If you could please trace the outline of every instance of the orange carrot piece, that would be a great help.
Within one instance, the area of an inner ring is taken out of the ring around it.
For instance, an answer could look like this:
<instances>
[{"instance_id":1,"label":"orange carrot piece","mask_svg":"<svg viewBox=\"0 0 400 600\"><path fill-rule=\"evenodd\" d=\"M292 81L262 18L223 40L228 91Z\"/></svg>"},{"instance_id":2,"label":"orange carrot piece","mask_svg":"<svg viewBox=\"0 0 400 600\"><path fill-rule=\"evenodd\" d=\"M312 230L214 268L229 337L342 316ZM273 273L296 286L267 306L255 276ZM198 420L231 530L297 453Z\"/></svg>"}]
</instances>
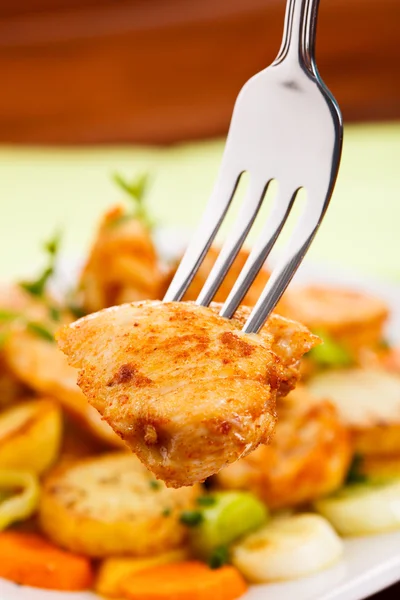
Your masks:
<instances>
[{"instance_id":1,"label":"orange carrot piece","mask_svg":"<svg viewBox=\"0 0 400 600\"><path fill-rule=\"evenodd\" d=\"M231 600L239 598L246 592L247 586L241 574L232 566L225 566L219 569L213 570L202 563L194 561L155 566L128 576L122 583L121 587L125 597L131 600Z\"/></svg>"},{"instance_id":2,"label":"orange carrot piece","mask_svg":"<svg viewBox=\"0 0 400 600\"><path fill-rule=\"evenodd\" d=\"M16 531L5 531L0 534L0 577L13 581L19 584L41 588L68 591L77 591L89 588L92 584L93 576L90 560L85 557L72 554L53 545L38 535Z\"/></svg>"}]
</instances>

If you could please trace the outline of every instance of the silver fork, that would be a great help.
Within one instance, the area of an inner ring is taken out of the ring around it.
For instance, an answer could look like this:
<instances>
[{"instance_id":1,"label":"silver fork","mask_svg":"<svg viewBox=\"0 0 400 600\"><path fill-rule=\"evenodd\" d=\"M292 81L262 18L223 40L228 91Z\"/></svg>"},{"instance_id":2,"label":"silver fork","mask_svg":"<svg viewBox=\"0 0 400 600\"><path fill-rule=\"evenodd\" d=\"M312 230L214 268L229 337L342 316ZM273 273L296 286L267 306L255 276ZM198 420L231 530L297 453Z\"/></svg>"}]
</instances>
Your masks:
<instances>
[{"instance_id":1,"label":"silver fork","mask_svg":"<svg viewBox=\"0 0 400 600\"><path fill-rule=\"evenodd\" d=\"M252 77L241 90L236 102L219 173L207 207L165 296L164 301L180 301L202 262L224 219L232 200L241 174L246 171L250 174L249 187L236 222L227 238L196 302L204 307L209 305L243 244L256 218L271 179L277 179L279 186L278 192L263 230L220 312L221 316L231 318L269 255L287 219L299 189L305 188L307 193L306 205L290 239L267 284L243 328L246 333L258 332L286 289L316 234L330 201L339 167L343 131L341 115L337 103L321 80L316 67L314 55L316 25L319 0L287 0L284 33L280 51L271 66Z\"/></svg>"}]
</instances>

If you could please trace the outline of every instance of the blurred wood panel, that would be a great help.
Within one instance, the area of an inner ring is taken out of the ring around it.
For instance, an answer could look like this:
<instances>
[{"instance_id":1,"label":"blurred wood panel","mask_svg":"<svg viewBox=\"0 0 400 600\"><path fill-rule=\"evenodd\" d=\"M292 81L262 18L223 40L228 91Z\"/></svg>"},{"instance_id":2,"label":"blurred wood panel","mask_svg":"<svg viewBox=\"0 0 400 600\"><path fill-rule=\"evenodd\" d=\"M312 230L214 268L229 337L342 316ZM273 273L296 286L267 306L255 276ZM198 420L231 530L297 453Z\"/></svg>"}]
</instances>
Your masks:
<instances>
[{"instance_id":1,"label":"blurred wood panel","mask_svg":"<svg viewBox=\"0 0 400 600\"><path fill-rule=\"evenodd\" d=\"M282 30L284 2L280 0L70 0L0 0L0 72L3 86L0 96L0 142L74 144L124 142L167 143L222 134L227 130L235 97L246 79L269 64L278 51ZM339 101L346 120L386 120L400 117L400 0L321 0L317 47L317 59L321 75Z\"/></svg>"}]
</instances>

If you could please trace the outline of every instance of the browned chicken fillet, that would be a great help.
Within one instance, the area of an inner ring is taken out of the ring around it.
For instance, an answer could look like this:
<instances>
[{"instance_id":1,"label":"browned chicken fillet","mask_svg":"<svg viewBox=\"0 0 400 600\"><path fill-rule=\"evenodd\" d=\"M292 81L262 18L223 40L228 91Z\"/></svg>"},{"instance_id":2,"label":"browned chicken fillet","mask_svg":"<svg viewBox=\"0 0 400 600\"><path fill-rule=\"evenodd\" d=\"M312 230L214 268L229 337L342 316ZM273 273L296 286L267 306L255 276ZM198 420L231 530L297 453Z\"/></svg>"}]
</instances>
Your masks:
<instances>
[{"instance_id":1,"label":"browned chicken fillet","mask_svg":"<svg viewBox=\"0 0 400 600\"><path fill-rule=\"evenodd\" d=\"M319 340L303 326L273 315L260 335L247 335L240 331L241 323L250 312L242 307L238 320L227 320L219 316L217 307L210 309L190 303L145 302L122 305L84 318L59 332L59 346L68 355L71 365L80 370L78 383L92 404L153 473L172 487L189 485L202 480L255 449L261 442L268 443L275 424L275 400L277 395L285 393L297 383L299 359Z\"/></svg>"},{"instance_id":2,"label":"browned chicken fillet","mask_svg":"<svg viewBox=\"0 0 400 600\"><path fill-rule=\"evenodd\" d=\"M196 300L200 293L212 268L218 257L220 250L217 246L211 246L184 297L185 300ZM215 302L224 302L228 296L245 264L248 258L250 253L248 249L242 248L233 263L216 294L214 298ZM263 268L257 276L242 302L244 305L251 306L255 305L268 280L270 275L269 271Z\"/></svg>"},{"instance_id":3,"label":"browned chicken fillet","mask_svg":"<svg viewBox=\"0 0 400 600\"><path fill-rule=\"evenodd\" d=\"M123 302L147 299L157 299L161 297L165 275L160 266L150 232L147 226L135 218L128 218L123 207L117 206L106 213L101 224L87 262L82 274L80 285L82 292L84 308L90 313Z\"/></svg>"},{"instance_id":4,"label":"browned chicken fillet","mask_svg":"<svg viewBox=\"0 0 400 600\"><path fill-rule=\"evenodd\" d=\"M347 289L321 286L308 286L304 287L293 287L286 292L276 311L283 315L301 322L314 331L325 331L335 340L340 343L351 352L356 360L362 358L361 354L364 348L375 347L381 341L383 334L383 326L388 315L388 308L384 302L378 298L365 293Z\"/></svg>"},{"instance_id":5,"label":"browned chicken fillet","mask_svg":"<svg viewBox=\"0 0 400 600\"><path fill-rule=\"evenodd\" d=\"M224 489L243 489L252 491L272 509L294 506L312 501L337 489L345 479L353 453L352 445L349 433L341 422L333 405L327 401L315 401L304 388L298 388L278 403L278 419L275 433L270 446L260 445L256 451L224 469L217 476L217 484Z\"/></svg>"}]
</instances>

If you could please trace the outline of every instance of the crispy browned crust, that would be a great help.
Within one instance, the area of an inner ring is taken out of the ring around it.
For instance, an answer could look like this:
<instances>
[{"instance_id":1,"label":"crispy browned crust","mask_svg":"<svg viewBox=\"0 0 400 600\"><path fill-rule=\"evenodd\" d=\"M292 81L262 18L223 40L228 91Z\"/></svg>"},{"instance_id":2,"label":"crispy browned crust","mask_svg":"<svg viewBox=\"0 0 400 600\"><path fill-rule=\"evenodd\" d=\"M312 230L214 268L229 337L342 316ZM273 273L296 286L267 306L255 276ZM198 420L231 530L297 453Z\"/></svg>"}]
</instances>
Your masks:
<instances>
[{"instance_id":1,"label":"crispy browned crust","mask_svg":"<svg viewBox=\"0 0 400 600\"><path fill-rule=\"evenodd\" d=\"M274 437L269 446L262 445L256 451L220 472L217 477L218 484L224 489L245 489L251 491L261 498L271 509L295 506L306 503L331 492L341 485L346 475L353 452L350 435L339 419L334 406L327 401L314 401L303 388L297 388L278 404L278 420Z\"/></svg>"},{"instance_id":2,"label":"crispy browned crust","mask_svg":"<svg viewBox=\"0 0 400 600\"><path fill-rule=\"evenodd\" d=\"M81 319L71 326L62 328L58 336L60 348L67 354L72 365L80 370L79 385L91 403L149 469L171 486L189 485L202 480L255 449L261 442L268 443L275 425L275 400L294 386L299 376L298 365L302 355L318 342L303 326L275 315L271 317L259 335L246 335L239 330L250 312L243 306L232 321L218 317L218 306L207 308L188 303L145 302L122 305Z\"/></svg>"}]
</instances>

